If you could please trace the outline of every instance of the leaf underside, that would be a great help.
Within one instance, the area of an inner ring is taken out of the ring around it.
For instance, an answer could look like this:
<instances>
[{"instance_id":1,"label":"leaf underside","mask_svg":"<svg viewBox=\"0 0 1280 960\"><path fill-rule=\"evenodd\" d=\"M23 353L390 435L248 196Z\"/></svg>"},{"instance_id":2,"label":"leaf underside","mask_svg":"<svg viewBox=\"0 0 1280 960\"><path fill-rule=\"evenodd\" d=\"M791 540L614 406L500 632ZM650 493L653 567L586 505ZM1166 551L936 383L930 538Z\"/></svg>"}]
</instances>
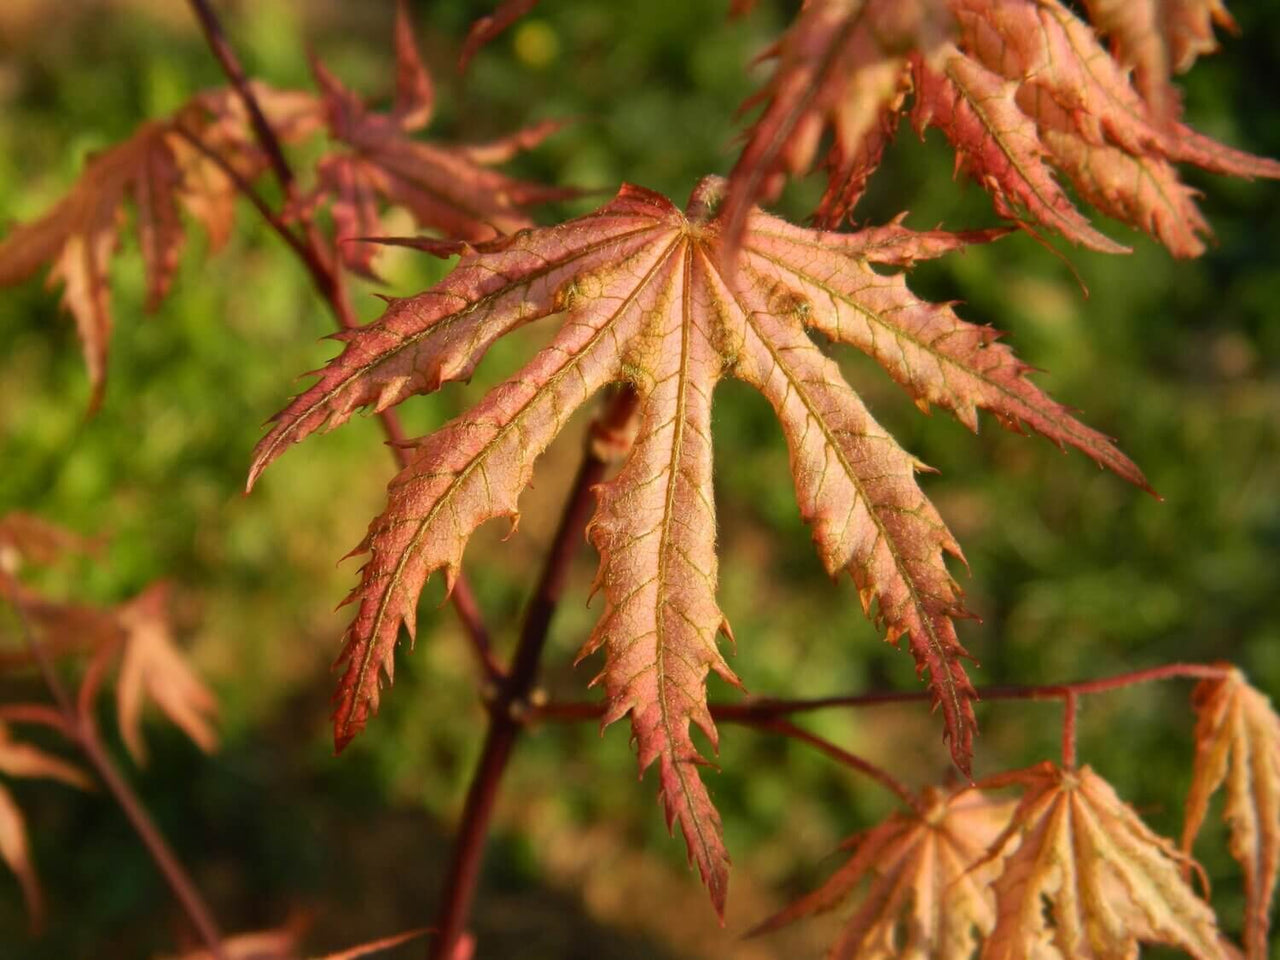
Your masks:
<instances>
[{"instance_id":1,"label":"leaf underside","mask_svg":"<svg viewBox=\"0 0 1280 960\"><path fill-rule=\"evenodd\" d=\"M717 644L717 633L729 631L716 600L715 524L710 436L711 399L717 381L731 375L757 388L774 407L788 443L797 497L828 572L849 574L890 640L905 639L943 715L953 758L967 771L972 748L974 695L953 621L964 609L944 559L960 550L915 480L920 465L883 430L805 328L875 357L922 408L939 404L973 428L981 407L1010 427L1030 427L1142 485L1142 474L1107 438L1085 426L1031 383L1026 367L988 329L963 322L950 307L916 299L897 268L999 235L912 231L896 223L849 235L797 228L758 211L751 214L734 273L723 273L723 225L713 213L724 182L712 177L700 183L684 213L661 195L630 185L594 214L466 247L453 273L419 296L392 301L381 319L344 337L346 348L280 415L256 451L250 481L291 443L344 422L358 409L380 410L470 375L491 344L505 333L550 314L561 314L560 326L543 350L469 411L413 445L410 464L390 483L388 504L357 550L371 554L348 601L358 607L338 662L344 670L335 699L335 738L341 749L377 709L382 673L390 679L400 625L414 633L418 595L433 571L455 579L467 539L486 519L518 519L518 500L537 458L579 407L610 382L631 384L639 398L639 434L619 474L601 486L590 538L602 557L597 582L605 607L581 655L603 650L606 723L630 714L642 769L657 763L668 821L679 825L718 909L723 905L728 862L717 814L697 769L705 762L690 737L691 723L717 742L705 695L708 672L737 683Z\"/></svg>"}]
</instances>

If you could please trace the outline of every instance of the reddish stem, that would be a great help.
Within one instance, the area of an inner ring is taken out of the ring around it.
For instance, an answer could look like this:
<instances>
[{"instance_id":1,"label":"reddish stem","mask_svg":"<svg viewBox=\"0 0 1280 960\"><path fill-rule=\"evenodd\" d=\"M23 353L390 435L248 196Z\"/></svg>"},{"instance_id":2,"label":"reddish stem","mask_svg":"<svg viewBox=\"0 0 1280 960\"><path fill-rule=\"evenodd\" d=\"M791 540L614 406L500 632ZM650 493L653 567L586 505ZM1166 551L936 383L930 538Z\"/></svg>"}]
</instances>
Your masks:
<instances>
[{"instance_id":1,"label":"reddish stem","mask_svg":"<svg viewBox=\"0 0 1280 960\"><path fill-rule=\"evenodd\" d=\"M1143 683L1175 678L1208 679L1224 677L1228 671L1226 667L1210 664L1175 663L1094 679L1065 684L1035 685L992 685L978 688L979 701L1020 700L1062 700L1071 695L1089 695L1111 691ZM713 715L720 720L746 715L759 717L786 715L834 707L862 708L890 704L928 701L932 695L926 690L913 691L890 691L853 695L842 695L809 699L782 699L766 698L750 699L740 704L717 704L712 706ZM571 703L556 706L566 707L575 708Z\"/></svg>"},{"instance_id":2,"label":"reddish stem","mask_svg":"<svg viewBox=\"0 0 1280 960\"><path fill-rule=\"evenodd\" d=\"M435 924L436 934L429 955L433 960L449 960L464 932L479 878L481 862L500 783L517 737L531 708L528 701L536 683L539 664L554 612L564 590L573 557L582 542L582 533L594 500L593 488L602 480L609 463L597 442L602 431L629 418L637 400L630 387L617 392L602 420L593 429L524 620L510 671L503 677L489 706L489 724L481 755L471 780Z\"/></svg>"},{"instance_id":3,"label":"reddish stem","mask_svg":"<svg viewBox=\"0 0 1280 960\"><path fill-rule=\"evenodd\" d=\"M256 137L267 156L275 176L288 196L292 191L293 181L292 172L285 158L281 145L252 91L247 77L233 49L227 40L218 18L206 0L189 0L202 29L208 45L242 101L248 113Z\"/></svg>"},{"instance_id":4,"label":"reddish stem","mask_svg":"<svg viewBox=\"0 0 1280 960\"><path fill-rule=\"evenodd\" d=\"M92 702L77 705L60 679L51 658L32 630L20 601L15 597L10 597L24 641L36 661L61 716L60 728L81 751L128 819L214 960L230 960L223 947L218 926L197 887L154 823L141 801L118 771L98 736L91 710ZM46 712L29 709L24 719L39 722L50 722ZM96 658L91 675L97 670L100 658Z\"/></svg>"},{"instance_id":5,"label":"reddish stem","mask_svg":"<svg viewBox=\"0 0 1280 960\"><path fill-rule=\"evenodd\" d=\"M176 131L216 163L304 264L316 288L344 329L353 329L360 325L347 293L344 275L335 255L326 255L322 235L309 220L304 220L304 239L288 228L280 216L274 213L253 187L221 158L183 128L177 126ZM294 178L279 141L255 96L234 50L227 40L219 19L206 0L190 0L210 48L248 111L254 132L287 196L291 193ZM496 679L498 669L480 609L466 576L459 572L451 597L481 667L488 679ZM378 415L383 431L401 468L408 464L410 456L404 430L394 410L383 410Z\"/></svg>"},{"instance_id":6,"label":"reddish stem","mask_svg":"<svg viewBox=\"0 0 1280 960\"><path fill-rule=\"evenodd\" d=\"M1060 700L1064 702L1062 743L1063 765L1070 770L1078 760L1076 750L1078 700L1080 696L1107 692L1143 683L1175 678L1212 679L1224 677L1230 668L1217 665L1177 663L1074 683L1034 686L996 685L978 688L979 700ZM855 708L928 701L932 695L926 691L891 691L808 699L750 699L742 703L709 705L714 720L773 730L811 742L812 735L793 724L777 725L774 721L799 713L834 707ZM544 704L531 711L529 719L571 722L599 719L604 705L592 702L561 702ZM850 762L901 796L902 792L879 773Z\"/></svg>"},{"instance_id":7,"label":"reddish stem","mask_svg":"<svg viewBox=\"0 0 1280 960\"><path fill-rule=\"evenodd\" d=\"M1064 709L1062 739L1062 764L1064 769L1072 770L1076 767L1077 757L1077 735L1078 694L1073 690L1067 690L1064 697Z\"/></svg>"}]
</instances>

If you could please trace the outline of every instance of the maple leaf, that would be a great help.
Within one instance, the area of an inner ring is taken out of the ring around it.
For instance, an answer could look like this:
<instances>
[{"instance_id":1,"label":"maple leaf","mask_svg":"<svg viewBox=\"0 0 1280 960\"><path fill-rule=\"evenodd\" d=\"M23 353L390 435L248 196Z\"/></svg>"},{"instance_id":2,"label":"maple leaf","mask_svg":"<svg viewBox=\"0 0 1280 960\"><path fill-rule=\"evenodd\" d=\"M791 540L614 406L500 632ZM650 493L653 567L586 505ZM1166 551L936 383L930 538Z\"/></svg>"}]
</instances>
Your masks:
<instances>
[{"instance_id":1,"label":"maple leaf","mask_svg":"<svg viewBox=\"0 0 1280 960\"><path fill-rule=\"evenodd\" d=\"M318 185L310 203L330 202L339 249L347 268L371 276L375 246L349 241L383 234L380 200L406 209L420 228L438 229L448 236L477 242L531 225L523 209L542 202L576 196L577 192L513 179L488 167L506 161L519 150L531 149L563 125L547 121L487 146L445 145L410 139L407 134L425 127L432 117L432 83L416 47L406 5L399 4L396 28L397 90L390 114L373 113L317 59L311 65L321 93L330 136L352 149L324 157L317 166Z\"/></svg>"},{"instance_id":2,"label":"maple leaf","mask_svg":"<svg viewBox=\"0 0 1280 960\"><path fill-rule=\"evenodd\" d=\"M231 168L248 174L262 167L261 156L249 135L244 113L230 91L203 93L171 117L143 123L129 139L91 157L71 192L43 217L12 229L0 244L0 286L12 285L30 277L42 264L52 263L48 282L63 285L62 303L76 322L91 383L91 411L101 404L105 383L108 346L112 325L109 282L110 261L118 247L126 199L135 206L135 228L146 274L146 309L155 310L170 290L185 238L180 207L203 224L215 249L226 241L230 229L234 192L228 176L185 137L206 140L208 149L219 150ZM255 84L255 90L285 136L302 135L312 127L298 98Z\"/></svg>"},{"instance_id":3,"label":"maple leaf","mask_svg":"<svg viewBox=\"0 0 1280 960\"><path fill-rule=\"evenodd\" d=\"M1108 253L1128 250L1094 229L1056 180L1062 174L1096 209L1147 232L1180 258L1199 255L1209 228L1194 202L1195 191L1180 182L1175 163L1190 163L1212 172L1247 177L1280 177L1280 163L1228 148L1192 131L1159 105L1150 103L1135 89L1125 65L1103 49L1094 30L1058 0L816 0L806 5L777 48L777 67L767 86L749 102L767 101L734 168L728 208L734 212L777 194L784 178L810 168L825 129L832 130L832 143L825 157L829 185L817 212L818 223L832 227L849 214L879 162L910 88L915 92L910 114L919 132L936 125L951 141L961 165L989 192L1001 216L1054 229L1072 241ZM1214 0L1167 0L1164 37L1187 65L1211 38L1210 20L1224 21ZM1094 0L1104 24L1133 16L1163 0L1116 4L1111 0Z\"/></svg>"},{"instance_id":4,"label":"maple leaf","mask_svg":"<svg viewBox=\"0 0 1280 960\"><path fill-rule=\"evenodd\" d=\"M1170 81L1171 73L1188 71L1198 56L1215 51L1218 46L1214 31L1215 26L1233 31L1239 28L1221 0L1085 0L1090 17L1101 33L1111 36L1118 60L1124 65L1134 69L1136 87L1151 106L1154 116L1163 121L1175 120L1179 111L1179 96Z\"/></svg>"},{"instance_id":5,"label":"maple leaf","mask_svg":"<svg viewBox=\"0 0 1280 960\"><path fill-rule=\"evenodd\" d=\"M638 436L618 476L601 486L590 538L602 556L597 582L606 606L582 655L605 650L606 723L630 713L642 769L657 762L668 820L678 821L717 907L723 902L727 860L716 813L696 768L703 762L689 735L692 722L716 743L704 690L709 670L736 684L715 637L729 629L716 602L715 522L711 484L710 401L716 381L729 374L753 385L773 404L787 438L800 506L829 573L848 572L892 639L905 637L942 710L954 759L966 770L971 750L973 694L952 619L963 611L943 556L960 550L914 479L920 465L884 431L803 328L858 347L879 361L922 407L939 403L974 427L978 407L990 410L1008 426L1027 425L1142 484L1141 473L1106 438L1083 425L1026 379L1027 368L987 329L963 322L948 305L922 303L909 292L900 273L880 273L872 264L901 267L997 235L914 232L896 223L850 235L800 229L756 210L749 219L734 281L721 274L722 224L712 214L725 182L709 177L696 188L685 213L659 194L628 184L611 203L584 217L477 245L457 244L463 256L450 276L418 296L392 301L382 319L343 336L348 346L279 416L256 450L249 483L292 441L343 422L359 407L379 410L469 375L496 338L541 317L562 312L564 322L547 347L468 412L412 446L410 464L390 483L388 505L356 551L373 553L348 601L359 604L338 662L346 668L335 699L335 740L344 747L377 708L382 670L390 677L400 623L414 636L416 603L428 575L440 569L451 586L469 536L486 519L518 516L517 501L538 457L577 408L608 382L631 383L640 397Z\"/></svg>"},{"instance_id":6,"label":"maple leaf","mask_svg":"<svg viewBox=\"0 0 1280 960\"><path fill-rule=\"evenodd\" d=\"M1245 945L1249 958L1268 957L1269 906L1275 889L1280 861L1280 721L1267 697L1248 684L1242 673L1232 668L1224 678L1200 681L1191 698L1197 715L1195 760L1191 787L1187 798L1182 848L1188 854L1207 814L1210 799L1220 786L1226 785L1225 819L1230 828L1230 852L1243 868L1246 894Z\"/></svg>"},{"instance_id":7,"label":"maple leaf","mask_svg":"<svg viewBox=\"0 0 1280 960\"><path fill-rule=\"evenodd\" d=\"M932 788L926 791L918 810L894 813L884 822L844 843L851 858L822 886L755 928L750 936L770 931L804 917L827 912L847 901L868 877L870 884L827 955L832 958L882 960L911 957L959 960L972 956L980 937L991 932L996 922L995 900L990 885L1002 868L999 859L983 856L1007 825L1014 804L996 800L972 788L950 793Z\"/></svg>"},{"instance_id":8,"label":"maple leaf","mask_svg":"<svg viewBox=\"0 0 1280 960\"><path fill-rule=\"evenodd\" d=\"M24 817L10 793L0 784L0 858L14 873L21 884L32 928L37 931L43 924L43 898L28 844ZM53 779L84 790L92 790L92 783L82 771L58 757L46 753L31 745L15 741L10 737L7 726L0 722L0 773L10 777Z\"/></svg>"},{"instance_id":9,"label":"maple leaf","mask_svg":"<svg viewBox=\"0 0 1280 960\"><path fill-rule=\"evenodd\" d=\"M168 586L157 582L115 611L116 620L124 634L124 647L117 686L118 723L125 745L136 762L145 763L146 752L141 730L141 716L144 697L149 696L171 721L181 729L206 753L217 748L217 736L210 721L217 711L217 699L187 663L174 645L167 616Z\"/></svg>"},{"instance_id":10,"label":"maple leaf","mask_svg":"<svg viewBox=\"0 0 1280 960\"><path fill-rule=\"evenodd\" d=\"M1114 790L1088 767L1068 771L1046 761L1029 769L989 779L984 785L993 788L1017 784L1025 791L999 846L1016 836L1019 845L1005 858L1004 869L994 884L997 919L982 952L983 959L1061 957L1120 960L1137 956L1139 942L1172 945L1202 960L1226 960L1232 953L1217 928L1212 910L1192 890L1180 871L1189 862L1170 841L1152 832Z\"/></svg>"},{"instance_id":11,"label":"maple leaf","mask_svg":"<svg viewBox=\"0 0 1280 960\"><path fill-rule=\"evenodd\" d=\"M0 517L0 597L16 606L44 649L53 657L81 649L98 650L109 656L118 647L123 649L117 693L119 725L124 743L136 761L144 762L145 750L140 727L144 697L151 696L163 712L206 752L216 749L217 738L210 722L217 709L216 698L182 657L174 644L167 614L168 584L158 581L124 604L109 608L52 599L26 587L10 572L17 567L9 559L27 557L48 562L67 549L92 550L99 544L38 518L17 512ZM18 654L5 653L0 662L30 663L29 650Z\"/></svg>"}]
</instances>

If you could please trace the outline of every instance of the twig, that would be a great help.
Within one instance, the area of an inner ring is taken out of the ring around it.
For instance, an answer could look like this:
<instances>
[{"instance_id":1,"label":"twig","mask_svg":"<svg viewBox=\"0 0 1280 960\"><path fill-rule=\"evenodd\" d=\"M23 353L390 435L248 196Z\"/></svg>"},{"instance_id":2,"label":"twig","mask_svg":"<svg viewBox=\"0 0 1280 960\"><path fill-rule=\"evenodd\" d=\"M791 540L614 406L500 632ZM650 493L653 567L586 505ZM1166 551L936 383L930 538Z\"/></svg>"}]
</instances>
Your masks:
<instances>
[{"instance_id":1,"label":"twig","mask_svg":"<svg viewBox=\"0 0 1280 960\"><path fill-rule=\"evenodd\" d=\"M152 820L145 807L115 766L98 736L91 710L91 703L78 707L58 675L52 661L31 628L20 600L10 596L24 642L38 664L46 684L58 707L62 719L58 727L82 752L132 825L204 944L216 960L229 960L223 946L218 926L197 887ZM42 711L28 710L25 720L48 723L50 718Z\"/></svg>"},{"instance_id":2,"label":"twig","mask_svg":"<svg viewBox=\"0 0 1280 960\"><path fill-rule=\"evenodd\" d=\"M573 557L582 540L582 532L594 498L593 488L603 477L609 463L601 452L600 432L628 420L637 400L631 388L624 388L614 397L602 421L593 430L525 617L510 669L489 706L489 724L481 755L471 780L444 885L444 897L438 910L430 956L434 960L449 960L465 928L479 877L480 865L499 786L515 742L532 707L527 703L536 683L539 663L554 612L563 591Z\"/></svg>"},{"instance_id":3,"label":"twig","mask_svg":"<svg viewBox=\"0 0 1280 960\"><path fill-rule=\"evenodd\" d=\"M291 230L242 176L182 128L176 131L212 159L303 262L317 290L330 308L341 327L351 329L360 326L345 286L345 277L335 256L326 256L321 235L309 219L304 218L304 238ZM209 46L248 111L255 135L288 199L293 191L294 177L275 132L266 118L216 14L206 0L190 0L191 7L200 23ZM481 669L489 681L495 681L501 673L492 654L490 639L477 601L465 575L459 572L450 598L462 622ZM408 464L410 457L403 428L395 411L383 410L378 415L383 431L401 468Z\"/></svg>"},{"instance_id":4,"label":"twig","mask_svg":"<svg viewBox=\"0 0 1280 960\"><path fill-rule=\"evenodd\" d=\"M292 192L293 174L286 160L280 143L252 91L247 77L233 49L228 42L218 18L206 0L189 0L201 26L209 46L246 108L256 137L267 156L276 177L287 196Z\"/></svg>"},{"instance_id":5,"label":"twig","mask_svg":"<svg viewBox=\"0 0 1280 960\"><path fill-rule=\"evenodd\" d=\"M1067 684L1039 685L995 685L978 688L979 701L1029 700L1036 701L1063 701L1063 765L1069 769L1076 764L1076 734L1078 697L1112 691L1143 683L1175 678L1214 679L1225 676L1228 668L1211 664L1177 663ZM928 691L888 691L807 699L752 698L742 703L714 703L708 708L715 720L794 734L791 730L803 730L792 725L788 730L769 726L771 722L799 713L831 708L865 708L897 703L926 702L932 697ZM528 721L578 722L600 718L604 706L596 702L573 701L546 703L531 709Z\"/></svg>"}]
</instances>

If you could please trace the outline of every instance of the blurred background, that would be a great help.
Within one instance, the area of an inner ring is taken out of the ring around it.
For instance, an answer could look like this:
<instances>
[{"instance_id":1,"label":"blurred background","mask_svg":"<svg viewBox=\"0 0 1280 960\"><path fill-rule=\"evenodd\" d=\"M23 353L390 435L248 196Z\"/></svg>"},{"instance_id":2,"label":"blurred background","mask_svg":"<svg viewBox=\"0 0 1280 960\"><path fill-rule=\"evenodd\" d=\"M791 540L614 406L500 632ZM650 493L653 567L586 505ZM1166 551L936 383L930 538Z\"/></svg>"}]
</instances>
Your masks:
<instances>
[{"instance_id":1,"label":"blurred background","mask_svg":"<svg viewBox=\"0 0 1280 960\"><path fill-rule=\"evenodd\" d=\"M416 651L402 654L380 717L336 760L327 723L332 662L348 613L332 611L354 580L357 563L336 564L380 508L393 465L373 419L291 449L247 498L240 493L260 424L292 395L297 375L332 357L331 320L298 264L243 203L234 240L214 259L194 230L172 295L155 315L143 315L141 260L131 234L113 271L115 322L105 406L87 420L88 385L73 327L39 279L0 294L0 513L19 508L109 541L102 558L70 565L44 582L58 595L114 604L161 576L172 580L180 641L221 697L222 750L210 758L153 715L150 765L126 768L230 931L267 927L306 911L316 952L428 922L482 728L470 659L438 582L424 593ZM1159 502L1044 441L1006 433L988 419L976 438L942 412L926 418L872 363L843 352L848 377L903 445L941 472L922 481L966 550L970 571L956 570L979 621L960 625L980 683L1067 681L1179 660L1232 660L1273 695L1280 684L1280 187L1188 172L1218 239L1202 260L1185 264L1123 226L1099 224L1136 251L1123 259L1064 249L1072 267L1025 236L918 267L911 285L925 298L964 300L963 316L1000 327L1052 394L1121 442L1163 498ZM748 958L818 956L831 923L818 922L761 941L742 941L743 930L828 874L839 840L889 813L892 797L798 745L735 727L722 729L721 772L708 774L734 860L728 921L722 930L655 803L655 777L638 783L625 723L600 734L592 723L525 736L504 784L473 923L483 958ZM431 138L479 141L550 116L577 122L507 170L547 182L612 191L626 179L683 199L700 176L732 166L736 107L763 75L749 64L790 18L795 4L765 1L751 16L727 23L725 2L550 1L479 55L463 81L453 67L467 26L491 4L438 0L414 4L421 42L440 89ZM0 5L0 228L41 214L71 186L86 156L223 79L179 0L8 0ZM716 395L722 603L739 641L732 664L753 694L801 697L916 685L910 657L883 643L861 614L852 583L827 580L796 510L782 437L764 400L729 382ZM36 960L151 957L173 947L181 921L164 884L109 801L44 782L8 782L26 812L49 903L49 931L29 939L17 882L0 870L0 956ZM385 98L391 89L391 2L223 1L230 35L252 73L278 86L308 88L308 45L357 91ZM1081 754L1162 833L1176 836L1191 764L1189 683L1173 682L1087 699L1081 717ZM1241 31L1184 82L1189 123L1232 145L1280 157L1280 5L1236 0ZM583 417L541 460L517 537L487 525L467 552L467 569L504 652L509 646L580 451ZM995 222L984 193L952 179L949 147L904 128L858 213L873 223L909 209L908 226L968 228ZM918 786L950 776L939 720L917 705L808 716L806 724ZM982 704L976 776L1056 756L1060 714L1055 704ZM596 664L571 665L600 605L585 606L595 560L584 547L554 628L543 677L552 697L582 698ZM546 337L545 323L499 344L473 381L401 408L412 433L426 432L472 403ZM1216 824L1198 845L1225 926L1238 930L1243 892ZM424 255L385 253L386 286L356 289L363 318L380 313L374 292L416 293L443 272ZM802 219L822 190L816 178L791 188L778 208ZM0 675L0 701L41 695L32 675ZM598 199L538 212L544 223L590 208Z\"/></svg>"}]
</instances>

